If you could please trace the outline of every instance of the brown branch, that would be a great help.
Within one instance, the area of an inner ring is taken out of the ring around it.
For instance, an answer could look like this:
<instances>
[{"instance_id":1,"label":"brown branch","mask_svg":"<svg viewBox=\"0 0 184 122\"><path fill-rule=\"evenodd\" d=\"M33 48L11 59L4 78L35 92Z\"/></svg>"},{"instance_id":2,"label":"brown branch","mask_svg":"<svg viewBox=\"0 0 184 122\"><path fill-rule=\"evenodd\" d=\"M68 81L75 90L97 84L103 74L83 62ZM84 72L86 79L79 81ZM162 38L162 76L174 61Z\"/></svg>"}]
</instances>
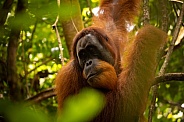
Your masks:
<instances>
[{"instance_id":1,"label":"brown branch","mask_svg":"<svg viewBox=\"0 0 184 122\"><path fill-rule=\"evenodd\" d=\"M178 12L178 8L177 3L182 3L183 5L183 2L181 1L169 1L174 3L172 3L174 12L177 18L179 17ZM182 22L182 26L184 26L184 22Z\"/></svg>"},{"instance_id":2,"label":"brown branch","mask_svg":"<svg viewBox=\"0 0 184 122\"><path fill-rule=\"evenodd\" d=\"M162 16L161 17L161 29L165 32L167 32L168 26L168 13L167 6L168 0L159 0L159 2L160 8L163 8L161 9L160 10Z\"/></svg>"},{"instance_id":3,"label":"brown branch","mask_svg":"<svg viewBox=\"0 0 184 122\"><path fill-rule=\"evenodd\" d=\"M36 69L44 64L45 64L53 60L55 58L49 58L49 59L44 61L39 65L34 68L35 69L30 70L27 74L29 74L33 71L36 70Z\"/></svg>"},{"instance_id":4,"label":"brown branch","mask_svg":"<svg viewBox=\"0 0 184 122\"><path fill-rule=\"evenodd\" d=\"M50 88L48 89L43 91L39 93L34 96L31 97L25 100L28 102L33 103L37 103L41 102L41 101L46 99L50 97L52 97L56 95L54 91L54 88Z\"/></svg>"},{"instance_id":5,"label":"brown branch","mask_svg":"<svg viewBox=\"0 0 184 122\"><path fill-rule=\"evenodd\" d=\"M183 1L175 0L170 0L170 2L182 3L183 3Z\"/></svg>"},{"instance_id":6,"label":"brown branch","mask_svg":"<svg viewBox=\"0 0 184 122\"><path fill-rule=\"evenodd\" d=\"M162 100L160 101L166 104L169 104L170 106L177 107L180 111L184 112L184 107L180 106L184 103L180 103L174 102L170 100L165 99L163 96L158 96L158 98Z\"/></svg>"},{"instance_id":7,"label":"brown branch","mask_svg":"<svg viewBox=\"0 0 184 122\"><path fill-rule=\"evenodd\" d=\"M36 31L37 25L37 19L36 21L33 28L30 40L31 44L33 39L33 38Z\"/></svg>"},{"instance_id":8,"label":"brown branch","mask_svg":"<svg viewBox=\"0 0 184 122\"><path fill-rule=\"evenodd\" d=\"M168 73L162 76L157 76L155 79L155 83L154 81L153 85L156 85L160 83L164 83L170 81L184 81L184 73Z\"/></svg>"},{"instance_id":9,"label":"brown branch","mask_svg":"<svg viewBox=\"0 0 184 122\"><path fill-rule=\"evenodd\" d=\"M80 7L79 2L78 0L62 0L61 3L64 4L68 5L68 10L70 10L68 17L71 19L64 18L64 16L61 20L63 31L67 47L67 48L69 52L70 55L72 52L72 48L71 48L73 41L73 39L77 33L77 31L79 31L83 29L84 28L83 25L82 20L81 11Z\"/></svg>"},{"instance_id":10,"label":"brown branch","mask_svg":"<svg viewBox=\"0 0 184 122\"><path fill-rule=\"evenodd\" d=\"M87 2L88 8L89 6L90 15L93 16L94 16L92 10L91 3L90 5L90 0L86 0Z\"/></svg>"},{"instance_id":11,"label":"brown branch","mask_svg":"<svg viewBox=\"0 0 184 122\"><path fill-rule=\"evenodd\" d=\"M175 29L173 35L172 41L170 46L166 55L166 59L165 59L163 64L160 70L159 75L160 76L164 75L165 72L167 67L172 53L175 45L175 43L179 33L180 27L182 23L184 12L184 5L183 3L182 7L179 18L178 18ZM153 96L150 107L149 114L148 122L152 122L152 118L154 110L155 110L155 105L157 96L158 86L160 85L155 85L153 88Z\"/></svg>"},{"instance_id":12,"label":"brown branch","mask_svg":"<svg viewBox=\"0 0 184 122\"><path fill-rule=\"evenodd\" d=\"M143 0L143 21L144 25L150 24L149 23L150 19L149 8L149 0Z\"/></svg>"},{"instance_id":13,"label":"brown branch","mask_svg":"<svg viewBox=\"0 0 184 122\"><path fill-rule=\"evenodd\" d=\"M16 62L17 54L18 45L18 41L20 34L21 28L23 27L18 27L20 28L11 28L11 32L9 37L10 37L8 41L7 54L7 78L8 84L10 91L10 99L13 101L17 101L21 100L23 96L22 97L21 88L21 83L18 77L17 70ZM17 9L16 7L15 16L15 21L19 16L20 14L24 14L26 12L27 2L26 0L18 0Z\"/></svg>"},{"instance_id":14,"label":"brown branch","mask_svg":"<svg viewBox=\"0 0 184 122\"><path fill-rule=\"evenodd\" d=\"M5 0L5 1L1 10L0 11L0 26L3 26L6 21L8 13L10 10L14 1L15 0Z\"/></svg>"},{"instance_id":15,"label":"brown branch","mask_svg":"<svg viewBox=\"0 0 184 122\"><path fill-rule=\"evenodd\" d=\"M170 104L172 106L176 106L180 111L184 112L184 108L180 106L183 104L178 103L168 100L163 99L163 102L167 104Z\"/></svg>"},{"instance_id":16,"label":"brown branch","mask_svg":"<svg viewBox=\"0 0 184 122\"><path fill-rule=\"evenodd\" d=\"M57 38L60 51L61 59L61 64L64 65L64 60L63 53L63 49L61 40L57 26L58 21L59 19L59 15L58 15L55 22L52 26L55 31Z\"/></svg>"},{"instance_id":17,"label":"brown branch","mask_svg":"<svg viewBox=\"0 0 184 122\"><path fill-rule=\"evenodd\" d=\"M164 74L166 69L168 65L168 63L170 59L170 57L173 51L174 45L175 47L175 42L177 39L179 32L181 24L183 19L184 11L184 5L183 3L179 18L178 19L175 29L173 34L173 38L170 46L167 53L166 58L162 67L160 71L160 75L163 75Z\"/></svg>"},{"instance_id":18,"label":"brown branch","mask_svg":"<svg viewBox=\"0 0 184 122\"><path fill-rule=\"evenodd\" d=\"M52 97L56 95L54 91L55 91L55 88L50 88L48 89L43 91L25 100L32 103L37 103L41 102L41 101L46 99L50 97ZM154 85L159 83L163 83L169 81L175 80L176 81L184 81L184 73L168 73L162 76L155 77L156 81L152 84Z\"/></svg>"}]
</instances>

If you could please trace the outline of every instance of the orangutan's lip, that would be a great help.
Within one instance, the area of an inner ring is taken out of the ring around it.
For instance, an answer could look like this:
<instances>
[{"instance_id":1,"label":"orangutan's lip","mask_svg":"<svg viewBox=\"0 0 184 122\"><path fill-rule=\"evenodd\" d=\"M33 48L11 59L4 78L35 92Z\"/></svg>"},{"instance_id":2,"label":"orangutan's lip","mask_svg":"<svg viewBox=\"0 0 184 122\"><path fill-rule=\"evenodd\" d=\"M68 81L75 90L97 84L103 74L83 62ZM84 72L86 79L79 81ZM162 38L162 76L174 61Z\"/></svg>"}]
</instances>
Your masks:
<instances>
[{"instance_id":1,"label":"orangutan's lip","mask_svg":"<svg viewBox=\"0 0 184 122\"><path fill-rule=\"evenodd\" d=\"M88 74L86 79L89 80L95 77L103 72L102 69L100 69L97 71L89 73L89 76Z\"/></svg>"},{"instance_id":2,"label":"orangutan's lip","mask_svg":"<svg viewBox=\"0 0 184 122\"><path fill-rule=\"evenodd\" d=\"M89 74L86 79L89 80L97 75L97 73L91 73L93 74Z\"/></svg>"}]
</instances>

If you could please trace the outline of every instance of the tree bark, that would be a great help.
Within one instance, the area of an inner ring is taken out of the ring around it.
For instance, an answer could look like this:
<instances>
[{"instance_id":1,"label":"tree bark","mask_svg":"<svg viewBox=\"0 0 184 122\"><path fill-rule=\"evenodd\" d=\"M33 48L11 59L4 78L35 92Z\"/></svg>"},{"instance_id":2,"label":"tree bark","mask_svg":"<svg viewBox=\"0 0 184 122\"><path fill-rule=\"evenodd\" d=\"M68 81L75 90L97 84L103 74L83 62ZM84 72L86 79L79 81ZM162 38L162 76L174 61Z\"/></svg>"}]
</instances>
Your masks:
<instances>
[{"instance_id":1,"label":"tree bark","mask_svg":"<svg viewBox=\"0 0 184 122\"><path fill-rule=\"evenodd\" d=\"M82 30L83 29L83 25L82 20L80 7L79 2L78 0L62 0L63 3L68 3L66 4L71 5L71 12L69 12L70 14L70 18L66 20L62 21L62 25L65 38L68 50L69 50L69 54L71 54L71 48L73 41L74 36L78 33L78 31Z\"/></svg>"},{"instance_id":2,"label":"tree bark","mask_svg":"<svg viewBox=\"0 0 184 122\"><path fill-rule=\"evenodd\" d=\"M9 12L14 1L15 0L6 0L3 5L2 9L0 11L0 26L3 26L6 21L8 13Z\"/></svg>"},{"instance_id":3,"label":"tree bark","mask_svg":"<svg viewBox=\"0 0 184 122\"><path fill-rule=\"evenodd\" d=\"M21 90L21 85L17 72L17 68L16 64L17 56L18 40L20 35L21 27L20 28L16 28L12 27L9 40L7 51L7 73L8 71L7 75L8 75L7 79L9 87L10 99L13 101L19 101L23 99L22 93ZM25 6L27 1L23 0L18 0L17 8L15 12L15 19L16 19L18 14L23 14L25 12L26 8Z\"/></svg>"}]
</instances>

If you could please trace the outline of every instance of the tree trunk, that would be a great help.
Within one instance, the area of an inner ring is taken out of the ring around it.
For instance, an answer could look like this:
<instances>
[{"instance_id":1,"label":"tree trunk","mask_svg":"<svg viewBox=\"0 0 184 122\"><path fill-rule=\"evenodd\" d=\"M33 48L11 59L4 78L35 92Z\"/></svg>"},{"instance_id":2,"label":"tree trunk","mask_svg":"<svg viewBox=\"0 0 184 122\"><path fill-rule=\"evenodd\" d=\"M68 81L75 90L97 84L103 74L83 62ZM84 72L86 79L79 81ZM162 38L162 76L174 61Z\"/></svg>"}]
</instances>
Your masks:
<instances>
[{"instance_id":1,"label":"tree trunk","mask_svg":"<svg viewBox=\"0 0 184 122\"><path fill-rule=\"evenodd\" d=\"M74 36L78 33L77 32L83 29L83 25L81 16L81 12L79 2L78 0L62 0L63 3L68 3L66 4L71 5L71 12L68 12L72 14L70 14L70 18L66 20L62 21L62 25L65 38L68 50L69 50L69 54L71 54L71 47L73 40Z\"/></svg>"},{"instance_id":2,"label":"tree trunk","mask_svg":"<svg viewBox=\"0 0 184 122\"><path fill-rule=\"evenodd\" d=\"M23 96L21 90L21 84L17 73L17 69L16 64L17 56L18 40L20 35L21 27L19 28L15 28L16 26L14 27L12 27L9 40L7 51L7 67L8 77L7 77L10 93L10 99L13 101L19 101L23 99ZM18 14L24 14L26 7L25 8L27 1L25 0L18 0L17 8L15 14L15 19L16 19Z\"/></svg>"}]
</instances>

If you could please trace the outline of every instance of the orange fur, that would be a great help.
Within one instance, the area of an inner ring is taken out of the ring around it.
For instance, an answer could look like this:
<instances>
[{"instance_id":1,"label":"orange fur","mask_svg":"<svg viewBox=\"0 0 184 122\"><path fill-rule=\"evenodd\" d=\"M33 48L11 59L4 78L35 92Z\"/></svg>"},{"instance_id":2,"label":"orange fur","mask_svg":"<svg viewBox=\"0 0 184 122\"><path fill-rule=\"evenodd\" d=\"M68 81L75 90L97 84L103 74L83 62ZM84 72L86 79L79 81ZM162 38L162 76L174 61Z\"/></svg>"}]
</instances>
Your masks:
<instances>
[{"instance_id":1,"label":"orange fur","mask_svg":"<svg viewBox=\"0 0 184 122\"><path fill-rule=\"evenodd\" d=\"M102 112L92 121L97 122L121 122L144 121L143 116L149 91L152 83L154 79L155 72L158 62L158 58L159 52L163 45L166 39L166 34L160 30L152 26L147 26L140 30L134 40L131 41L127 40L127 31L126 29L127 23L131 23L133 21L133 17L138 14L138 9L140 4L140 0L102 0L100 6L98 16L92 18L94 23L91 27L84 29L79 33L78 33L74 39L73 46L73 52L71 57L71 61L59 71L56 80L56 91L58 99L59 109L61 110L63 105L63 101L67 96L76 94L84 87L103 88L111 90L104 93L106 97L106 105ZM76 53L76 46L81 37L82 37L89 33L91 33L97 37L102 45L107 48L114 58L115 62L114 66L112 66L106 62L100 61L95 68L98 69L102 69L104 72L96 76L93 80L90 85L87 82L85 74L84 75L83 70L79 65Z\"/></svg>"},{"instance_id":2,"label":"orange fur","mask_svg":"<svg viewBox=\"0 0 184 122\"><path fill-rule=\"evenodd\" d=\"M117 88L117 77L116 72L113 66L108 63L104 61L99 61L98 66L97 66L94 68L100 70L101 73L99 75L95 75L95 77L94 77L88 82L92 87L97 88L111 90L113 90ZM85 73L84 72L83 75L85 79L86 77Z\"/></svg>"},{"instance_id":3,"label":"orange fur","mask_svg":"<svg viewBox=\"0 0 184 122\"><path fill-rule=\"evenodd\" d=\"M156 69L158 64L158 56L165 43L167 36L164 32L154 27L149 25L150 26L146 26L139 31L136 37L132 42L128 43L124 53L123 55L124 55L122 63L122 68L123 70L120 75L118 81L118 92L120 92L119 104L121 104L122 109L118 110L119 113L124 113L122 117L121 116L117 116L117 121L124 120L133 121L132 119L138 118L138 120L143 120L143 114L145 110L149 91L154 80L155 74Z\"/></svg>"},{"instance_id":4,"label":"orange fur","mask_svg":"<svg viewBox=\"0 0 184 122\"><path fill-rule=\"evenodd\" d=\"M79 81L84 81L84 77L83 79L82 74L78 73L80 72L78 67L75 66L74 60L71 60L65 67L64 65L60 71L59 71L57 76L55 80L56 90L59 106L57 107L62 108L63 102L66 97L73 94L73 95L79 92L80 88L82 88L85 84L86 83L82 84L84 83Z\"/></svg>"},{"instance_id":5,"label":"orange fur","mask_svg":"<svg viewBox=\"0 0 184 122\"><path fill-rule=\"evenodd\" d=\"M140 6L140 1L142 0L101 0L100 7L100 9L98 13L98 16L93 17L94 26L104 28L105 31L110 34L114 35L121 34L121 36L123 36L125 35L127 31L126 29L127 23L131 23L136 15L138 14L138 10Z\"/></svg>"}]
</instances>

